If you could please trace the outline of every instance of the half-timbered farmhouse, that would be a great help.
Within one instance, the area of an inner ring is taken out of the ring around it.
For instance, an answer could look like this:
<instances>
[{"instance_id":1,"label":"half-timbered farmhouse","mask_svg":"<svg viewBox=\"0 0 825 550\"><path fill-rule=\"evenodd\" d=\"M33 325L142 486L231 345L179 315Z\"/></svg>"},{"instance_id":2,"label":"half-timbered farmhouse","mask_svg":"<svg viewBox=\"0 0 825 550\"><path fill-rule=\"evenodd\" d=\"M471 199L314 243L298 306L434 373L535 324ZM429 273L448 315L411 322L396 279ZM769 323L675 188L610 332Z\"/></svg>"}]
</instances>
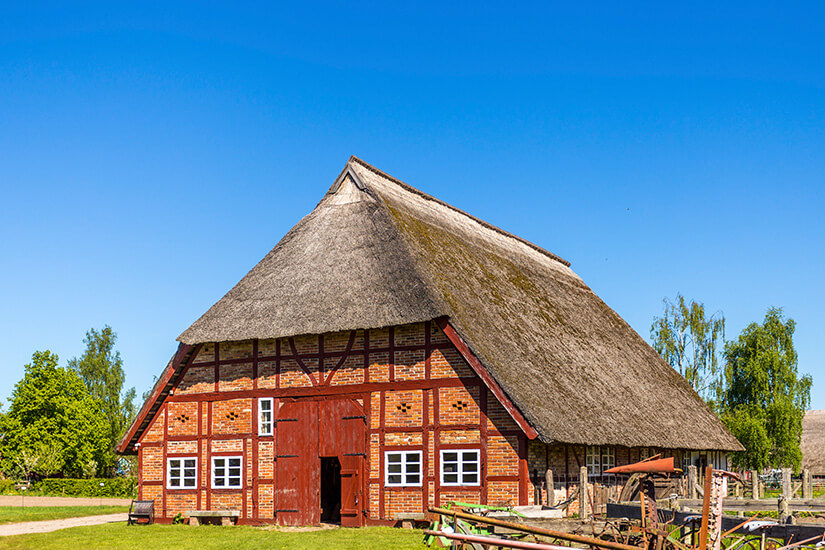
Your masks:
<instances>
[{"instance_id":1,"label":"half-timbered farmhouse","mask_svg":"<svg viewBox=\"0 0 825 550\"><path fill-rule=\"evenodd\" d=\"M335 520L346 526L385 522L452 500L526 506L544 498L540 484L548 467L554 471L556 502L575 490L581 466L586 466L591 482L610 484L603 470L659 452L687 461L703 460L742 448L685 381L572 271L566 260L421 192L353 157L320 202L231 290L178 338L180 345L117 450L139 455L139 497L154 500L161 522L191 510L238 510L241 523L270 522L301 525Z\"/></svg>"}]
</instances>

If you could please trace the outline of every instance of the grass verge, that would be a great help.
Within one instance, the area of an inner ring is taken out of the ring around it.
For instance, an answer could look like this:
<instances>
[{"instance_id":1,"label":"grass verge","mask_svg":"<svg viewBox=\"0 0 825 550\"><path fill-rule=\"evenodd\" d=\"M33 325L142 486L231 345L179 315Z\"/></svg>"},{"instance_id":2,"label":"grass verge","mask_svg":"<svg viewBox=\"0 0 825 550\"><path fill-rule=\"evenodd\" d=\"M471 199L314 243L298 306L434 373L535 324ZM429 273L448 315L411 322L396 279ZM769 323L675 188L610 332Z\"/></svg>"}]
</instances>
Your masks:
<instances>
[{"instance_id":1,"label":"grass verge","mask_svg":"<svg viewBox=\"0 0 825 550\"><path fill-rule=\"evenodd\" d=\"M357 529L345 529L341 528L302 532L279 530L263 527L234 527L170 525L130 526L118 523L68 529L47 533L15 536L0 538L0 549L28 549L45 550L73 548L87 548L121 550L174 549L210 550L231 548L241 550L277 549L372 550L424 550L421 531L380 527L369 527Z\"/></svg>"},{"instance_id":2,"label":"grass verge","mask_svg":"<svg viewBox=\"0 0 825 550\"><path fill-rule=\"evenodd\" d=\"M29 507L4 506L0 508L0 524L5 524L32 521L38 521L107 514L121 513L128 511L128 506L83 506Z\"/></svg>"}]
</instances>

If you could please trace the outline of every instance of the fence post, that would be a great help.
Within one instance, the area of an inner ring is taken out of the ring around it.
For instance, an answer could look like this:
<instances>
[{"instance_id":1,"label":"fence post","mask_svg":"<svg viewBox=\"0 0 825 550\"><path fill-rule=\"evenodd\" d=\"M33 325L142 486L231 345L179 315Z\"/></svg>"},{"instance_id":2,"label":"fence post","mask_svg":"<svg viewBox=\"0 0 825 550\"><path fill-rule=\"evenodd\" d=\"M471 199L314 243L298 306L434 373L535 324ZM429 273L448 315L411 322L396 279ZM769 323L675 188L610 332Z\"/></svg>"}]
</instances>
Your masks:
<instances>
[{"instance_id":1,"label":"fence post","mask_svg":"<svg viewBox=\"0 0 825 550\"><path fill-rule=\"evenodd\" d=\"M586 466L582 466L580 469L579 482L579 515L580 519L587 519L589 515L588 488L588 475Z\"/></svg>"},{"instance_id":2,"label":"fence post","mask_svg":"<svg viewBox=\"0 0 825 550\"><path fill-rule=\"evenodd\" d=\"M802 499L813 499L812 482L812 478L810 470L806 469L802 469Z\"/></svg>"},{"instance_id":3,"label":"fence post","mask_svg":"<svg viewBox=\"0 0 825 550\"><path fill-rule=\"evenodd\" d=\"M554 484L553 473L552 469L547 469L545 473L546 491L546 506L554 506L555 502L555 497Z\"/></svg>"},{"instance_id":4,"label":"fence post","mask_svg":"<svg viewBox=\"0 0 825 550\"><path fill-rule=\"evenodd\" d=\"M757 470L751 470L752 488L752 499L760 499L762 495L760 488L760 482L759 475Z\"/></svg>"},{"instance_id":5,"label":"fence post","mask_svg":"<svg viewBox=\"0 0 825 550\"><path fill-rule=\"evenodd\" d=\"M697 481L697 469L695 465L688 465L688 498L692 500L697 499L697 493L696 489Z\"/></svg>"},{"instance_id":6,"label":"fence post","mask_svg":"<svg viewBox=\"0 0 825 550\"><path fill-rule=\"evenodd\" d=\"M790 500L792 496L791 469L787 468L782 468L782 496L779 500L779 515L781 524L788 523L790 515Z\"/></svg>"}]
</instances>

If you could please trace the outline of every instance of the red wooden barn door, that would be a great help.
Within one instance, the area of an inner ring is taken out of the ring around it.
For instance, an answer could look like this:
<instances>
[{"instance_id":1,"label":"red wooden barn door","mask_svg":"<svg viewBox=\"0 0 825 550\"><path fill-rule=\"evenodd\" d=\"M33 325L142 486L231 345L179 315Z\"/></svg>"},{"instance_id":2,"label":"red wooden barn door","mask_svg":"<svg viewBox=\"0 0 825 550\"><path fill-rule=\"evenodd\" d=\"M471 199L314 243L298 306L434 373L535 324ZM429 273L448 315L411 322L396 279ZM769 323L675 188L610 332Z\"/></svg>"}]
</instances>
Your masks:
<instances>
[{"instance_id":1,"label":"red wooden barn door","mask_svg":"<svg viewBox=\"0 0 825 550\"><path fill-rule=\"evenodd\" d=\"M283 405L277 415L276 442L277 483L275 494L275 511L278 523L282 525L308 525L320 523L319 501L320 481L320 466L318 456L318 401L300 401Z\"/></svg>"},{"instance_id":2,"label":"red wooden barn door","mask_svg":"<svg viewBox=\"0 0 825 550\"><path fill-rule=\"evenodd\" d=\"M357 527L363 525L363 516L362 511L365 507L364 478L363 472L365 459L366 438L366 419L363 409L356 401L349 399L335 399L321 402L319 414L320 456L338 456L341 467L341 526L346 527Z\"/></svg>"}]
</instances>

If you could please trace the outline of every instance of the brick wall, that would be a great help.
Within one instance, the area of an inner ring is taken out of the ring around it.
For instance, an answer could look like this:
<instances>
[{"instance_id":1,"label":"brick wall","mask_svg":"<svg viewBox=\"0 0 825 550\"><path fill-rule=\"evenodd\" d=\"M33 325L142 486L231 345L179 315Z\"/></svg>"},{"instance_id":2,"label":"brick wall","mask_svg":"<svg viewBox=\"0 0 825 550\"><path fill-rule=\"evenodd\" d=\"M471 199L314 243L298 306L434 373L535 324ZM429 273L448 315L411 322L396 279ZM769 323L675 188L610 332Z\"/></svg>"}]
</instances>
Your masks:
<instances>
[{"instance_id":1,"label":"brick wall","mask_svg":"<svg viewBox=\"0 0 825 550\"><path fill-rule=\"evenodd\" d=\"M492 476L518 476L518 427L478 378L435 323L421 323L389 328L313 336L202 345L168 402L168 435L177 439L166 443L168 453L199 454L199 493L167 492L166 519L183 510L195 508L199 496L201 509L242 509L246 503L246 518L273 519L278 481L276 437L259 437L255 409L260 395L278 397L280 391L325 390L314 385L337 388L362 384L389 384L383 389L355 395L362 405L366 396L367 438L365 470L369 517L390 519L401 512L423 512L427 506L452 500L494 503L507 500L518 503L519 481L490 481L473 488L440 487L439 448L481 448L487 431L489 456L481 458ZM383 484L383 446L394 449L421 448L425 470L421 488L388 488ZM211 459L214 453L244 453L244 474L248 490L211 491ZM142 454L143 481L166 482L162 447L145 447ZM140 440L151 445L164 440L163 415L159 415ZM162 499L161 485L145 485L143 497ZM215 397L222 392L234 392L231 399ZM540 461L536 450L530 463ZM208 395L199 407L199 394ZM247 397L237 397L241 392L253 392ZM284 402L275 399L276 411ZM487 414L481 410L486 400Z\"/></svg>"}]
</instances>

